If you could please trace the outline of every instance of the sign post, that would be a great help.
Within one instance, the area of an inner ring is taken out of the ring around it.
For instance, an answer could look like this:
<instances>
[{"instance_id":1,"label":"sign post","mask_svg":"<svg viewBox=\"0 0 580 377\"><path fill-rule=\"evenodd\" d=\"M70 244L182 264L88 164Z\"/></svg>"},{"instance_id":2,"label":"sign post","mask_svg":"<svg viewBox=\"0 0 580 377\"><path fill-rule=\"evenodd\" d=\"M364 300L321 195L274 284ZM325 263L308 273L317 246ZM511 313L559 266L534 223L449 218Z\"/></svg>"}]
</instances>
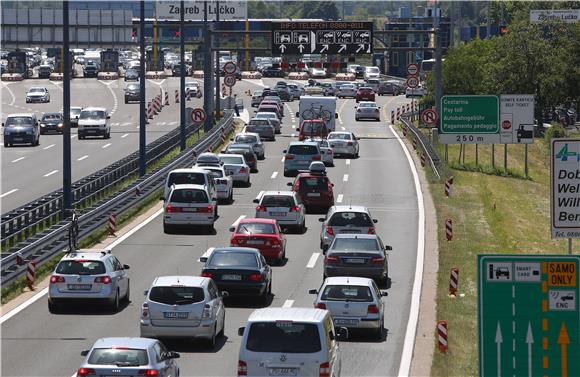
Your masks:
<instances>
[{"instance_id":1,"label":"sign post","mask_svg":"<svg viewBox=\"0 0 580 377\"><path fill-rule=\"evenodd\" d=\"M500 255L478 255L478 306L479 376L580 376L580 310L578 305L580 256L544 255Z\"/></svg>"}]
</instances>

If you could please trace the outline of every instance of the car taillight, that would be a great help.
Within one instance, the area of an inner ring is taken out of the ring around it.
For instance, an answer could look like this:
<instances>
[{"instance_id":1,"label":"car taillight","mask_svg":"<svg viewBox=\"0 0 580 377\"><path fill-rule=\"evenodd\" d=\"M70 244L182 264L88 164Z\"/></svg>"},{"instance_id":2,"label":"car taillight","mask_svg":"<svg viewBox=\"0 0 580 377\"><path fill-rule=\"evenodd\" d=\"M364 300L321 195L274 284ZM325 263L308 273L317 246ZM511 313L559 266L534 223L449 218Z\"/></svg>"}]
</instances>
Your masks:
<instances>
[{"instance_id":1,"label":"car taillight","mask_svg":"<svg viewBox=\"0 0 580 377\"><path fill-rule=\"evenodd\" d=\"M361 112L361 109L359 108L358 107L357 112Z\"/></svg>"},{"instance_id":2,"label":"car taillight","mask_svg":"<svg viewBox=\"0 0 580 377\"><path fill-rule=\"evenodd\" d=\"M262 275L259 273L253 273L249 275L249 280L252 281L258 282L262 281Z\"/></svg>"},{"instance_id":3,"label":"car taillight","mask_svg":"<svg viewBox=\"0 0 580 377\"><path fill-rule=\"evenodd\" d=\"M256 207L256 211L264 211L264 212L266 211L266 207L262 206L263 205L259 205L257 206Z\"/></svg>"},{"instance_id":4,"label":"car taillight","mask_svg":"<svg viewBox=\"0 0 580 377\"><path fill-rule=\"evenodd\" d=\"M314 156L313 156L312 160L315 161L319 161L321 160L321 156L319 154Z\"/></svg>"},{"instance_id":5,"label":"car taillight","mask_svg":"<svg viewBox=\"0 0 580 377\"><path fill-rule=\"evenodd\" d=\"M368 313L372 313L376 314L379 313L379 308L375 305L368 305L367 312Z\"/></svg>"},{"instance_id":6,"label":"car taillight","mask_svg":"<svg viewBox=\"0 0 580 377\"><path fill-rule=\"evenodd\" d=\"M327 182L328 186L328 193L332 193L332 183L329 181Z\"/></svg>"},{"instance_id":7,"label":"car taillight","mask_svg":"<svg viewBox=\"0 0 580 377\"><path fill-rule=\"evenodd\" d=\"M331 149L327 149L326 154L330 155L331 154L333 153Z\"/></svg>"},{"instance_id":8,"label":"car taillight","mask_svg":"<svg viewBox=\"0 0 580 377\"><path fill-rule=\"evenodd\" d=\"M236 244L239 245L243 243L241 242L243 242L241 238L233 238L231 241L231 246L236 246Z\"/></svg>"},{"instance_id":9,"label":"car taillight","mask_svg":"<svg viewBox=\"0 0 580 377\"><path fill-rule=\"evenodd\" d=\"M339 262L339 258L335 256L326 256L325 259L324 263L327 264L334 264Z\"/></svg>"},{"instance_id":10,"label":"car taillight","mask_svg":"<svg viewBox=\"0 0 580 377\"><path fill-rule=\"evenodd\" d=\"M137 373L140 375L147 376L159 376L159 371L155 369L147 369L143 370L141 370Z\"/></svg>"},{"instance_id":11,"label":"car taillight","mask_svg":"<svg viewBox=\"0 0 580 377\"><path fill-rule=\"evenodd\" d=\"M325 363L321 363L319 367L319 377L330 377L330 366L329 362L323 362Z\"/></svg>"},{"instance_id":12,"label":"car taillight","mask_svg":"<svg viewBox=\"0 0 580 377\"><path fill-rule=\"evenodd\" d=\"M205 304L202 313L202 318L211 318L211 306L209 304Z\"/></svg>"},{"instance_id":13,"label":"car taillight","mask_svg":"<svg viewBox=\"0 0 580 377\"><path fill-rule=\"evenodd\" d=\"M109 276L98 276L100 277L96 277L94 280L95 283L108 284L109 284L113 281L112 280Z\"/></svg>"},{"instance_id":14,"label":"car taillight","mask_svg":"<svg viewBox=\"0 0 580 377\"><path fill-rule=\"evenodd\" d=\"M149 315L149 310L147 302L142 305L142 318L147 318Z\"/></svg>"},{"instance_id":15,"label":"car taillight","mask_svg":"<svg viewBox=\"0 0 580 377\"><path fill-rule=\"evenodd\" d=\"M165 209L166 213L177 213L182 212L182 208L180 207L174 207L173 205L169 204L168 204Z\"/></svg>"},{"instance_id":16,"label":"car taillight","mask_svg":"<svg viewBox=\"0 0 580 377\"><path fill-rule=\"evenodd\" d=\"M94 369L90 368L79 368L77 372L77 377L83 377L87 376L96 375L96 371Z\"/></svg>"},{"instance_id":17,"label":"car taillight","mask_svg":"<svg viewBox=\"0 0 580 377\"><path fill-rule=\"evenodd\" d=\"M353 142L351 141L347 141L347 145L350 145L348 146L353 145Z\"/></svg>"},{"instance_id":18,"label":"car taillight","mask_svg":"<svg viewBox=\"0 0 580 377\"><path fill-rule=\"evenodd\" d=\"M370 234L375 234L375 229L373 227L369 227L367 233Z\"/></svg>"},{"instance_id":19,"label":"car taillight","mask_svg":"<svg viewBox=\"0 0 580 377\"><path fill-rule=\"evenodd\" d=\"M315 303L315 308L322 309L326 309L326 305L323 303L317 303L316 305Z\"/></svg>"},{"instance_id":20,"label":"car taillight","mask_svg":"<svg viewBox=\"0 0 580 377\"><path fill-rule=\"evenodd\" d=\"M66 282L63 276L53 275L52 277L51 275L50 282L51 284L60 283Z\"/></svg>"},{"instance_id":21,"label":"car taillight","mask_svg":"<svg viewBox=\"0 0 580 377\"><path fill-rule=\"evenodd\" d=\"M278 248L282 245L281 244L280 240L276 239L272 239L271 241L267 241L266 244L266 246L270 246L274 248Z\"/></svg>"},{"instance_id":22,"label":"car taillight","mask_svg":"<svg viewBox=\"0 0 580 377\"><path fill-rule=\"evenodd\" d=\"M329 235L334 235L334 232L332 227L331 226L327 226L325 229L326 233Z\"/></svg>"},{"instance_id":23,"label":"car taillight","mask_svg":"<svg viewBox=\"0 0 580 377\"><path fill-rule=\"evenodd\" d=\"M373 259L372 257L371 263L373 264L377 264L382 265L384 263L385 259L384 257L374 257Z\"/></svg>"},{"instance_id":24,"label":"car taillight","mask_svg":"<svg viewBox=\"0 0 580 377\"><path fill-rule=\"evenodd\" d=\"M290 208L290 212L298 212L300 211L300 207L298 206L294 206Z\"/></svg>"},{"instance_id":25,"label":"car taillight","mask_svg":"<svg viewBox=\"0 0 580 377\"><path fill-rule=\"evenodd\" d=\"M209 278L213 278L214 276L214 274L209 272L202 272L201 276L204 277Z\"/></svg>"},{"instance_id":26,"label":"car taillight","mask_svg":"<svg viewBox=\"0 0 580 377\"><path fill-rule=\"evenodd\" d=\"M209 205L205 207L197 208L197 212L200 213L212 213L213 211L213 205L209 204L211 205Z\"/></svg>"},{"instance_id":27,"label":"car taillight","mask_svg":"<svg viewBox=\"0 0 580 377\"><path fill-rule=\"evenodd\" d=\"M294 155L290 154L286 154L285 156L285 160L292 160L294 159Z\"/></svg>"},{"instance_id":28,"label":"car taillight","mask_svg":"<svg viewBox=\"0 0 580 377\"><path fill-rule=\"evenodd\" d=\"M245 361L241 360L239 360L238 363L238 376L247 376L247 364Z\"/></svg>"},{"instance_id":29,"label":"car taillight","mask_svg":"<svg viewBox=\"0 0 580 377\"><path fill-rule=\"evenodd\" d=\"M246 174L247 172L247 170L243 167L239 169L239 173L242 174Z\"/></svg>"}]
</instances>

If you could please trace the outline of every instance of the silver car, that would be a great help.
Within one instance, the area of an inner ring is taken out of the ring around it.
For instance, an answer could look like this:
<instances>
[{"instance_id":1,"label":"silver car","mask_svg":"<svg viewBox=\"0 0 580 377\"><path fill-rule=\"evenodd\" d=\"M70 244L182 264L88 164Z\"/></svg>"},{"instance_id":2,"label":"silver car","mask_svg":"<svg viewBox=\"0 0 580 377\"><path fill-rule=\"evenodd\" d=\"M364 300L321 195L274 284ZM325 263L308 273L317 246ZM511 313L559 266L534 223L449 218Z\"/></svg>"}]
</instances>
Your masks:
<instances>
[{"instance_id":1,"label":"silver car","mask_svg":"<svg viewBox=\"0 0 580 377\"><path fill-rule=\"evenodd\" d=\"M315 308L325 309L331 312L335 328L344 327L355 329L362 329L372 332L373 336L378 340L382 340L384 321L384 305L382 301L382 296L386 296L386 292L381 292L374 281L372 279L348 276L350 277L332 277L325 279L319 290L313 289L308 292L317 295L314 304Z\"/></svg>"},{"instance_id":2,"label":"silver car","mask_svg":"<svg viewBox=\"0 0 580 377\"><path fill-rule=\"evenodd\" d=\"M261 90L257 90L253 92L251 99L251 107L258 107L260 104L263 98L262 93L264 92Z\"/></svg>"},{"instance_id":3,"label":"silver car","mask_svg":"<svg viewBox=\"0 0 580 377\"><path fill-rule=\"evenodd\" d=\"M334 155L347 155L353 158L358 158L359 154L359 147L358 138L352 132L344 131L335 131L337 132L332 132L328 135L327 139L333 151Z\"/></svg>"},{"instance_id":4,"label":"silver car","mask_svg":"<svg viewBox=\"0 0 580 377\"><path fill-rule=\"evenodd\" d=\"M334 166L333 157L334 155L332 149L330 145L326 139L316 138L310 138L312 139L307 139L304 141L313 141L318 143L321 155L322 161L323 162L325 166L329 166L330 167Z\"/></svg>"},{"instance_id":5,"label":"silver car","mask_svg":"<svg viewBox=\"0 0 580 377\"><path fill-rule=\"evenodd\" d=\"M48 297L48 308L51 313L57 312L63 304L74 301L80 304L91 302L104 302L110 305L114 311L119 311L121 304L121 300L128 303L130 299L130 279L126 272L129 266L125 264L121 264L118 259L107 250L87 249L82 249L75 252L65 254L57 265L50 278Z\"/></svg>"},{"instance_id":6,"label":"silver car","mask_svg":"<svg viewBox=\"0 0 580 377\"><path fill-rule=\"evenodd\" d=\"M246 162L244 156L240 154L219 154L218 156L223 164L224 168L230 175L234 183L239 182L243 182L246 186L250 186L250 167Z\"/></svg>"},{"instance_id":7,"label":"silver car","mask_svg":"<svg viewBox=\"0 0 580 377\"><path fill-rule=\"evenodd\" d=\"M380 121L380 108L375 102L371 101L360 101L355 107L356 111L355 112L355 121L358 121L362 119L373 119L376 121Z\"/></svg>"},{"instance_id":8,"label":"silver car","mask_svg":"<svg viewBox=\"0 0 580 377\"><path fill-rule=\"evenodd\" d=\"M276 114L272 112L257 112L254 118L257 119L268 119L274 127L276 135L281 133L281 122L278 118Z\"/></svg>"},{"instance_id":9,"label":"silver car","mask_svg":"<svg viewBox=\"0 0 580 377\"><path fill-rule=\"evenodd\" d=\"M195 166L208 171L209 171L213 177L217 192L217 198L224 201L228 203L233 203L233 180L230 175L223 166Z\"/></svg>"},{"instance_id":10,"label":"silver car","mask_svg":"<svg viewBox=\"0 0 580 377\"><path fill-rule=\"evenodd\" d=\"M225 323L225 308L221 294L212 279L204 277L192 276L164 276L155 278L149 290L145 292L146 298L141 308L140 329L141 337L156 338L199 338L207 340L211 348L215 347L216 338L224 335Z\"/></svg>"},{"instance_id":11,"label":"silver car","mask_svg":"<svg viewBox=\"0 0 580 377\"><path fill-rule=\"evenodd\" d=\"M298 233L304 233L305 229L305 207L302 203L297 193L293 191L262 191L253 202L257 203L255 215L256 218L265 218L277 220L278 224L283 228L293 227Z\"/></svg>"},{"instance_id":12,"label":"silver car","mask_svg":"<svg viewBox=\"0 0 580 377\"><path fill-rule=\"evenodd\" d=\"M265 150L264 145L261 140L259 134L255 133L251 133L247 132L248 133L241 133L232 138L233 143L240 144L246 144L251 145L254 152L258 158L258 159L263 160L265 157Z\"/></svg>"},{"instance_id":13,"label":"silver car","mask_svg":"<svg viewBox=\"0 0 580 377\"><path fill-rule=\"evenodd\" d=\"M180 370L179 365L176 359L180 357L179 353L170 351L158 340L153 339L130 337L113 337L98 339L90 350L81 351L81 355L87 357L77 370L76 377L110 376L147 376L170 377L179 376Z\"/></svg>"},{"instance_id":14,"label":"silver car","mask_svg":"<svg viewBox=\"0 0 580 377\"><path fill-rule=\"evenodd\" d=\"M322 225L320 239L320 248L326 250L332 242L335 236L342 233L361 234L375 234L375 224L377 220L372 218L370 211L364 206L341 205L331 207L327 213L326 218L318 218Z\"/></svg>"},{"instance_id":15,"label":"silver car","mask_svg":"<svg viewBox=\"0 0 580 377\"><path fill-rule=\"evenodd\" d=\"M293 97L293 99L300 99L301 96L304 95L304 89L295 84L288 84L288 86L287 86L290 92Z\"/></svg>"},{"instance_id":16,"label":"silver car","mask_svg":"<svg viewBox=\"0 0 580 377\"><path fill-rule=\"evenodd\" d=\"M357 89L355 85L351 83L343 83L338 87L337 96L339 98L345 98L347 97L356 98Z\"/></svg>"},{"instance_id":17,"label":"silver car","mask_svg":"<svg viewBox=\"0 0 580 377\"><path fill-rule=\"evenodd\" d=\"M50 95L48 89L44 87L31 87L26 93L26 103L30 103L37 102L47 103L50 102Z\"/></svg>"}]
</instances>

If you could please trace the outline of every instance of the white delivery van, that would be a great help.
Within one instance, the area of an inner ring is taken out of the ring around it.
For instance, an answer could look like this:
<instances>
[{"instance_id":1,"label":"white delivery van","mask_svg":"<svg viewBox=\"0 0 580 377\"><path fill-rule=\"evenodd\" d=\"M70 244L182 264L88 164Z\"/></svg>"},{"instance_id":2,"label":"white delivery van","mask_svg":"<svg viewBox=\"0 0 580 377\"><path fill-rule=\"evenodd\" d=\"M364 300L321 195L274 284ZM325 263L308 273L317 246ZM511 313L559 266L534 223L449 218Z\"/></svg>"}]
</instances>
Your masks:
<instances>
[{"instance_id":1,"label":"white delivery van","mask_svg":"<svg viewBox=\"0 0 580 377\"><path fill-rule=\"evenodd\" d=\"M238 364L238 376L318 376L339 377L341 372L341 363L339 345L338 341L348 337L348 332L346 328L335 329L329 311L320 309L304 308L265 308L256 310L250 315L246 327L239 328L238 334L242 336Z\"/></svg>"},{"instance_id":2,"label":"white delivery van","mask_svg":"<svg viewBox=\"0 0 580 377\"><path fill-rule=\"evenodd\" d=\"M300 96L299 111L296 115L299 119L300 126L304 120L319 119L324 119L327 127L329 131L335 131L336 124L336 120L338 117L336 110L336 97L332 96L322 97L324 96Z\"/></svg>"}]
</instances>

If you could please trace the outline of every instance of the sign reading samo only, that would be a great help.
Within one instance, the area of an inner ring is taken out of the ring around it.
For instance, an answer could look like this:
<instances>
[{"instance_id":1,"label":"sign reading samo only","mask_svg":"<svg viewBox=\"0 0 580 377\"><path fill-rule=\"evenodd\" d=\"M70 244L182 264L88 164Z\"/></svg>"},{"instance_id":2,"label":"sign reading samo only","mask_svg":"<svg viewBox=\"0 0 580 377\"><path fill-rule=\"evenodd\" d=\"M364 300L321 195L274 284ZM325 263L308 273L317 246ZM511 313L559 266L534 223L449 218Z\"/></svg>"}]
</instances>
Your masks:
<instances>
[{"instance_id":1,"label":"sign reading samo only","mask_svg":"<svg viewBox=\"0 0 580 377\"><path fill-rule=\"evenodd\" d=\"M580 238L580 139L552 139L551 146L551 222L552 238Z\"/></svg>"}]
</instances>

